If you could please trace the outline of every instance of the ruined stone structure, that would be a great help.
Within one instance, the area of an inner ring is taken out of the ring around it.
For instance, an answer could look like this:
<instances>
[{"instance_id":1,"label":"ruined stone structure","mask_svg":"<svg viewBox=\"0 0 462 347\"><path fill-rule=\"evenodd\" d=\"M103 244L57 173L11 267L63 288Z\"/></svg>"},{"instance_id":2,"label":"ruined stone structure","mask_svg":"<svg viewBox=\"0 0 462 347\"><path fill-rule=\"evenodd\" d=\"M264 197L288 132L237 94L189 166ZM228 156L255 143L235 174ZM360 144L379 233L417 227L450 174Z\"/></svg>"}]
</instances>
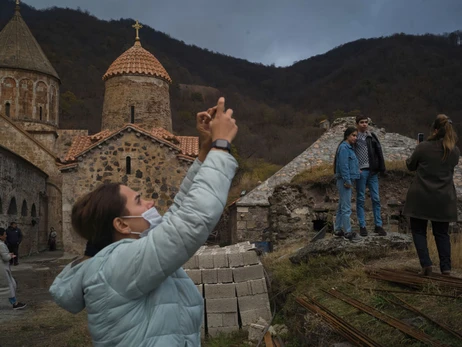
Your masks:
<instances>
[{"instance_id":1,"label":"ruined stone structure","mask_svg":"<svg viewBox=\"0 0 462 347\"><path fill-rule=\"evenodd\" d=\"M52 226L58 233L58 247L64 247L67 251L81 253L84 246L83 240L73 233L70 223L70 214L73 203L81 196L95 188L99 183L115 181L121 182L155 200L160 211L165 212L170 205L188 168L198 153L198 137L173 136L169 99L169 89L170 77L156 58L142 47L138 36L139 24L135 24L137 35L134 46L117 58L103 77L106 82L102 132L90 136L87 130L73 130L59 129L59 76L46 57L21 16L18 0L11 20L0 33L0 222L3 226L15 220L24 233L24 240L19 252L35 252L46 248L49 230Z\"/></svg>"},{"instance_id":2,"label":"ruined stone structure","mask_svg":"<svg viewBox=\"0 0 462 347\"><path fill-rule=\"evenodd\" d=\"M283 230L287 225L291 225L288 230L297 229L312 230L311 222L315 217L317 201L309 201L310 193L300 190L296 187L290 185L291 180L299 173L324 164L332 164L337 146L342 139L344 130L349 126L355 126L354 117L338 118L333 122L331 127L312 145L275 174L253 190L230 206L230 230L232 242L239 242L244 240L261 241L266 239L268 230L277 225L279 230ZM389 133L371 123L370 130L376 133L381 142L386 161L403 161L411 155L416 145L416 140L394 133ZM455 169L454 179L458 195L462 197L462 162ZM459 219L462 220L462 212ZM385 191L381 195L385 196Z\"/></svg>"}]
</instances>

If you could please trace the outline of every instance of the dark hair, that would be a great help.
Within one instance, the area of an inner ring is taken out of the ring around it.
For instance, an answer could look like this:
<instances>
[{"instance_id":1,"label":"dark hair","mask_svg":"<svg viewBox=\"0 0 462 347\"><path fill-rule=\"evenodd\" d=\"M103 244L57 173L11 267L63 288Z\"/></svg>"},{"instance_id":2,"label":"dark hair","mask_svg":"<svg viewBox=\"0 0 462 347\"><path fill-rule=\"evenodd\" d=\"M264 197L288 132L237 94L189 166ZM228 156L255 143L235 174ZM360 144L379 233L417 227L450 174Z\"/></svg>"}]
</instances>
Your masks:
<instances>
[{"instance_id":1,"label":"dark hair","mask_svg":"<svg viewBox=\"0 0 462 347\"><path fill-rule=\"evenodd\" d=\"M18 224L14 221L12 221L11 223L10 221L10 226L12 226L14 224Z\"/></svg>"},{"instance_id":2,"label":"dark hair","mask_svg":"<svg viewBox=\"0 0 462 347\"><path fill-rule=\"evenodd\" d=\"M347 140L347 139L352 133L357 132L357 129L354 127L348 127L344 132L344 137L342 141L339 144L336 150L336 153L334 159L334 173L336 173L336 166L338 151L339 148L342 143L343 142Z\"/></svg>"},{"instance_id":3,"label":"dark hair","mask_svg":"<svg viewBox=\"0 0 462 347\"><path fill-rule=\"evenodd\" d=\"M113 220L118 217L122 216L125 212L126 199L120 193L120 183L108 183L98 186L96 189L80 198L74 205L72 209L71 220L73 228L77 233L88 241L93 247L99 251L113 242L113 237L115 230L113 224Z\"/></svg>"},{"instance_id":4,"label":"dark hair","mask_svg":"<svg viewBox=\"0 0 462 347\"><path fill-rule=\"evenodd\" d=\"M444 152L442 160L445 161L450 153L454 148L457 141L458 140L457 135L452 126L452 121L447 116L443 114L439 114L435 120L432 125L432 130L437 132L431 134L428 139L429 141L436 140L442 140L442 144L443 146Z\"/></svg>"},{"instance_id":5,"label":"dark hair","mask_svg":"<svg viewBox=\"0 0 462 347\"><path fill-rule=\"evenodd\" d=\"M357 125L358 124L359 124L360 121L365 119L368 120L368 117L364 115L360 114L361 115L357 115L355 119Z\"/></svg>"},{"instance_id":6,"label":"dark hair","mask_svg":"<svg viewBox=\"0 0 462 347\"><path fill-rule=\"evenodd\" d=\"M6 230L5 229L0 227L0 236L3 236L6 232Z\"/></svg>"}]
</instances>

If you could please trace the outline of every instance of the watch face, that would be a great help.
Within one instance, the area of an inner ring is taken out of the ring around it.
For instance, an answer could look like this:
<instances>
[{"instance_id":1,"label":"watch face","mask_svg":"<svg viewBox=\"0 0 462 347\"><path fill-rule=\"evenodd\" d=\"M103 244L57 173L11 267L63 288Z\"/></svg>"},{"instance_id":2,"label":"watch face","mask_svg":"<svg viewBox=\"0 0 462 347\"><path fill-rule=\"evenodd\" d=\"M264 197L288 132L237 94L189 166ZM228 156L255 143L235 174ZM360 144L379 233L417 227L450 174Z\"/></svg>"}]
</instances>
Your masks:
<instances>
[{"instance_id":1,"label":"watch face","mask_svg":"<svg viewBox=\"0 0 462 347\"><path fill-rule=\"evenodd\" d=\"M217 141L216 139L216 146L220 148L227 148L228 142L226 140L222 140L218 139Z\"/></svg>"}]
</instances>

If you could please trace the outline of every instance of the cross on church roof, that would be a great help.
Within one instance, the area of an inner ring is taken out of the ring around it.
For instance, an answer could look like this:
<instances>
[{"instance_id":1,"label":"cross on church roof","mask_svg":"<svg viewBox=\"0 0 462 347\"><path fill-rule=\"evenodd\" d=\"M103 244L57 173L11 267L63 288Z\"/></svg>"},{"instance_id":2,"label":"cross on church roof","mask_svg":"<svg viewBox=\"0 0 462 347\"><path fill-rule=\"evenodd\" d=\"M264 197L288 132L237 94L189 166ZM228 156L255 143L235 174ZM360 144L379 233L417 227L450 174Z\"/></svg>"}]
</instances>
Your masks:
<instances>
[{"instance_id":1,"label":"cross on church roof","mask_svg":"<svg viewBox=\"0 0 462 347\"><path fill-rule=\"evenodd\" d=\"M136 23L131 27L135 28L136 32L136 41L139 41L140 40L139 35L139 30L144 27L138 22L140 21L136 20Z\"/></svg>"},{"instance_id":2,"label":"cross on church roof","mask_svg":"<svg viewBox=\"0 0 462 347\"><path fill-rule=\"evenodd\" d=\"M18 11L20 10L20 0L16 0L16 5L15 10Z\"/></svg>"}]
</instances>

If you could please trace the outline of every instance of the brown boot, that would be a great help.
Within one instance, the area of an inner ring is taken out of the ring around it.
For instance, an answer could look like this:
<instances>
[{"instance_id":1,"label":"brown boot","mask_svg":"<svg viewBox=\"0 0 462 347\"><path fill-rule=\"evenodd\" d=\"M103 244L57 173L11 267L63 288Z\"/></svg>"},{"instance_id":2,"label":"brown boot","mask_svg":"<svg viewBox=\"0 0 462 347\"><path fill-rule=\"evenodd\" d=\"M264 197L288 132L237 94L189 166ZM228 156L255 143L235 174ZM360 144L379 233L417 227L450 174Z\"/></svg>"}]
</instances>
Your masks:
<instances>
[{"instance_id":1,"label":"brown boot","mask_svg":"<svg viewBox=\"0 0 462 347\"><path fill-rule=\"evenodd\" d=\"M420 270L419 275L424 276L431 276L432 272L432 266L427 266L429 267L423 267L421 271Z\"/></svg>"}]
</instances>

